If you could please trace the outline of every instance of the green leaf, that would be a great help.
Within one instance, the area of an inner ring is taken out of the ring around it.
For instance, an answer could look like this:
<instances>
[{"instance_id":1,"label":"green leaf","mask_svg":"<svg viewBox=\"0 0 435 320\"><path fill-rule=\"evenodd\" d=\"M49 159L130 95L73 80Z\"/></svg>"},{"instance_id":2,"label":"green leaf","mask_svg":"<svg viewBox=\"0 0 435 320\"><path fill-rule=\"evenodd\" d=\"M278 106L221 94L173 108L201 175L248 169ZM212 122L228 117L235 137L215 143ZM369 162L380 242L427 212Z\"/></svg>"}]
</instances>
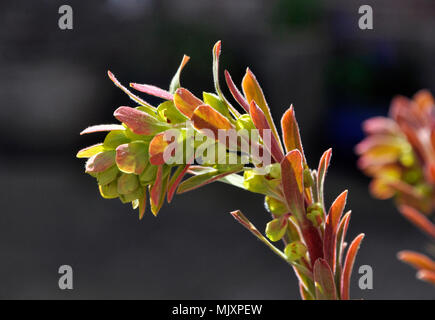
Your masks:
<instances>
[{"instance_id":1,"label":"green leaf","mask_svg":"<svg viewBox=\"0 0 435 320\"><path fill-rule=\"evenodd\" d=\"M117 189L119 194L125 195L129 194L133 192L137 189L139 185L139 181L137 176L133 174L122 173L118 179Z\"/></svg>"},{"instance_id":2,"label":"green leaf","mask_svg":"<svg viewBox=\"0 0 435 320\"><path fill-rule=\"evenodd\" d=\"M164 102L158 106L157 111L160 116L161 117L170 123L174 124L186 122L189 118L188 118L179 111L175 106L174 102L172 101L166 101Z\"/></svg>"},{"instance_id":3,"label":"green leaf","mask_svg":"<svg viewBox=\"0 0 435 320\"><path fill-rule=\"evenodd\" d=\"M145 186L151 183L155 180L158 167L154 165L150 164L149 163L140 175L139 178L141 185Z\"/></svg>"},{"instance_id":4,"label":"green leaf","mask_svg":"<svg viewBox=\"0 0 435 320\"><path fill-rule=\"evenodd\" d=\"M140 187L138 187L138 188L131 192L132 193L124 194L120 194L119 197L122 203L127 203L135 201L139 199L143 196L144 189Z\"/></svg>"},{"instance_id":5,"label":"green leaf","mask_svg":"<svg viewBox=\"0 0 435 320\"><path fill-rule=\"evenodd\" d=\"M116 130L108 133L105 139L103 144L104 148L109 149L116 149L119 145L124 144L130 142L130 138L126 137L126 132L123 130Z\"/></svg>"},{"instance_id":6,"label":"green leaf","mask_svg":"<svg viewBox=\"0 0 435 320\"><path fill-rule=\"evenodd\" d=\"M190 57L186 55L184 55L179 67L177 71L172 79L170 84L169 91L171 93L175 93L175 92L180 86L180 76L183 69L187 63L190 59Z\"/></svg>"},{"instance_id":7,"label":"green leaf","mask_svg":"<svg viewBox=\"0 0 435 320\"><path fill-rule=\"evenodd\" d=\"M104 147L102 143L87 147L79 151L76 156L78 158L87 158L92 157L92 156L104 151Z\"/></svg>"},{"instance_id":8,"label":"green leaf","mask_svg":"<svg viewBox=\"0 0 435 320\"><path fill-rule=\"evenodd\" d=\"M217 111L219 112L226 117L229 117L229 109L219 97L213 93L203 92L203 100L205 104L209 105Z\"/></svg>"},{"instance_id":9,"label":"green leaf","mask_svg":"<svg viewBox=\"0 0 435 320\"><path fill-rule=\"evenodd\" d=\"M242 176L238 174L230 174L218 180L224 183L226 183L244 190L246 190L244 186L244 181L243 176Z\"/></svg>"},{"instance_id":10,"label":"green leaf","mask_svg":"<svg viewBox=\"0 0 435 320\"><path fill-rule=\"evenodd\" d=\"M283 216L283 217L275 219L266 224L266 236L272 241L277 241L281 239L284 235L286 231L288 222L287 217Z\"/></svg>"},{"instance_id":11,"label":"green leaf","mask_svg":"<svg viewBox=\"0 0 435 320\"><path fill-rule=\"evenodd\" d=\"M135 141L130 143L121 145L117 147L116 152L116 163L120 171L127 173L134 173L138 175L142 173L146 166L148 161L148 144L142 141Z\"/></svg>"},{"instance_id":12,"label":"green leaf","mask_svg":"<svg viewBox=\"0 0 435 320\"><path fill-rule=\"evenodd\" d=\"M243 114L237 119L236 124L236 129L239 130L244 129L249 131L252 130L256 129L256 128L249 114Z\"/></svg>"},{"instance_id":13,"label":"green leaf","mask_svg":"<svg viewBox=\"0 0 435 320\"><path fill-rule=\"evenodd\" d=\"M112 167L102 172L98 172L96 175L97 180L99 185L106 185L110 183L116 179L119 172L117 166L112 166Z\"/></svg>"},{"instance_id":14,"label":"green leaf","mask_svg":"<svg viewBox=\"0 0 435 320\"><path fill-rule=\"evenodd\" d=\"M231 175L237 172L236 170L222 173L215 169L213 169L205 173L194 176L182 182L179 186L177 190L177 195L185 192L190 191L203 186L219 180L229 175Z\"/></svg>"}]
</instances>

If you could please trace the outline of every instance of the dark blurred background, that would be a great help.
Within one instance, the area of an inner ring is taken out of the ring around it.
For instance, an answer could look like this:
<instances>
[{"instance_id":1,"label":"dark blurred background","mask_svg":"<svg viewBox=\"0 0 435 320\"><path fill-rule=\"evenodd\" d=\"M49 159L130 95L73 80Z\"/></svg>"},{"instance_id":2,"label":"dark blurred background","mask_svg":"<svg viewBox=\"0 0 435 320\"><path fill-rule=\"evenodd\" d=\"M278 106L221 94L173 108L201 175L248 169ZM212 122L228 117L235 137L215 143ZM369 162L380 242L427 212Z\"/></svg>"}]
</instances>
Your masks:
<instances>
[{"instance_id":1,"label":"dark blurred background","mask_svg":"<svg viewBox=\"0 0 435 320\"><path fill-rule=\"evenodd\" d=\"M262 197L217 183L178 197L155 218L148 211L143 221L138 221L137 212L115 200L105 200L100 197L94 179L83 173L84 160L74 158L80 148L99 142L104 135L78 136L87 125L114 122L112 113L118 106L131 104L129 98L113 85L106 75L108 68L126 85L130 82L149 83L166 88L184 53L192 57L183 74L182 83L198 95L203 91L212 91L211 49L216 40L223 40L222 69L228 68L239 85L247 65L251 67L262 85L276 121L292 102L295 107L309 164L314 168L324 150L333 146L333 157L326 184L328 205L343 189L349 189L348 206L353 212L348 239L361 232L367 233L355 265L351 296L357 299L435 299L435 288L415 279L413 270L396 259L396 252L402 249L424 250L427 239L399 215L391 202L371 199L367 189L369 180L356 169L353 147L363 136L359 125L366 118L387 113L391 98L397 94L410 96L422 88L435 89L435 2L431 0L382 1L248 0L167 0L41 1L2 1L0 5L0 162L2 209L0 215L0 298L38 299L101 298L166 299L295 299L299 297L293 272L261 243L234 221L228 211L240 208L262 230L269 219L263 209ZM62 291L58 288L58 267L64 264L72 265L74 272L74 289ZM370 264L374 271L374 290L358 289L358 266ZM371 4L374 15L374 30L360 30L358 9L361 4ZM58 9L61 4L71 5L74 11L73 30L60 31Z\"/></svg>"}]
</instances>

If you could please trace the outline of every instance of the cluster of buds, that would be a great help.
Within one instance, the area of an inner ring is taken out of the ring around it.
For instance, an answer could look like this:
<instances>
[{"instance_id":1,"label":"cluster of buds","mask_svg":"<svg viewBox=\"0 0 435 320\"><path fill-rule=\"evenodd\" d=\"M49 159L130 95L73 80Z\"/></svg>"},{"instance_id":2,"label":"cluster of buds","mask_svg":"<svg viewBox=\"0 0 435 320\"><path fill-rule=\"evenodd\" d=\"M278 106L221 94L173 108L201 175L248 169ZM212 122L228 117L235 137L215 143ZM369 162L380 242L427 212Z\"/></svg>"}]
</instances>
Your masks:
<instances>
[{"instance_id":1,"label":"cluster of buds","mask_svg":"<svg viewBox=\"0 0 435 320\"><path fill-rule=\"evenodd\" d=\"M394 198L401 214L434 240L435 240L435 226L428 218L435 206L435 100L428 91L422 90L415 95L412 100L405 97L399 96L393 99L388 117L377 117L366 120L362 125L367 137L356 146L356 153L360 155L358 166L364 173L373 178L370 184L370 190L373 196L380 199ZM399 259L410 264L418 269L417 277L428 282L435 284L435 262L426 256L408 251L403 251L398 254Z\"/></svg>"},{"instance_id":2,"label":"cluster of buds","mask_svg":"<svg viewBox=\"0 0 435 320\"><path fill-rule=\"evenodd\" d=\"M331 149L327 150L321 158L317 169L313 170L309 168L303 149L293 107L287 110L281 119L282 143L262 90L253 73L248 68L242 82L242 93L235 85L229 73L225 70L225 80L229 90L243 112L239 112L223 94L219 82L219 59L222 44L219 40L213 48L213 76L216 93L203 93L202 100L180 85L180 75L189 58L185 55L167 91L150 85L131 83L132 88L164 100L159 106L154 107L128 90L109 72L110 79L137 103L136 107L120 107L113 114L122 124L100 125L87 128L82 133L109 131L103 143L80 150L77 157L87 157L86 172L97 179L101 195L106 198L119 198L123 202L131 202L134 208L139 208L139 218L144 215L148 193L152 214L157 215L165 199L170 203L174 195L189 191L216 181L226 183L245 190L261 194L265 197L265 206L273 218L266 226L264 236L240 210L232 212L233 217L293 268L298 278L302 299L348 299L351 274L357 251L364 235L357 236L348 247L344 241L350 218L350 211L343 214L348 191L341 193L327 210L324 201L324 181L331 157ZM283 249L279 249L273 242L283 241Z\"/></svg>"}]
</instances>

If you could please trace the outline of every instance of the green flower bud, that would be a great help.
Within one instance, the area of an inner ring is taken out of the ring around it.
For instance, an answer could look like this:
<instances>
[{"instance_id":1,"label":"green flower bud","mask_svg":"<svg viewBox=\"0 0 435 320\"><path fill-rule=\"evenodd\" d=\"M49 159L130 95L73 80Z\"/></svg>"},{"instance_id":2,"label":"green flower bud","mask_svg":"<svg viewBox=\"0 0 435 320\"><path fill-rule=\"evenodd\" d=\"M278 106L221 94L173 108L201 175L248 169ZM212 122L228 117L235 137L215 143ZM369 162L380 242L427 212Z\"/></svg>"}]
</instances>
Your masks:
<instances>
[{"instance_id":1,"label":"green flower bud","mask_svg":"<svg viewBox=\"0 0 435 320\"><path fill-rule=\"evenodd\" d=\"M281 239L284 235L287 229L287 226L288 222L287 217L283 216L283 217L275 219L267 223L265 232L267 237L272 241L277 241Z\"/></svg>"},{"instance_id":2,"label":"green flower bud","mask_svg":"<svg viewBox=\"0 0 435 320\"><path fill-rule=\"evenodd\" d=\"M99 190L102 197L108 199L113 199L118 197L117 186L117 181L115 180L110 183L105 185L99 185Z\"/></svg>"},{"instance_id":3,"label":"green flower bud","mask_svg":"<svg viewBox=\"0 0 435 320\"><path fill-rule=\"evenodd\" d=\"M294 241L289 244L285 247L284 252L288 260L292 262L294 261L298 261L299 260L306 255L307 249L305 245L301 242L299 241Z\"/></svg>"},{"instance_id":4,"label":"green flower bud","mask_svg":"<svg viewBox=\"0 0 435 320\"><path fill-rule=\"evenodd\" d=\"M304 185L305 188L309 188L314 185L314 181L312 177L310 169L304 169L303 173Z\"/></svg>"},{"instance_id":5,"label":"green flower bud","mask_svg":"<svg viewBox=\"0 0 435 320\"><path fill-rule=\"evenodd\" d=\"M121 202L125 203L132 202L142 197L143 193L143 188L140 187L128 194L120 194L119 197L121 201Z\"/></svg>"},{"instance_id":6,"label":"green flower bud","mask_svg":"<svg viewBox=\"0 0 435 320\"><path fill-rule=\"evenodd\" d=\"M278 216L278 217L288 212L286 205L280 201L272 197L266 196L265 199L265 206L267 210L276 216Z\"/></svg>"},{"instance_id":7,"label":"green flower bud","mask_svg":"<svg viewBox=\"0 0 435 320\"><path fill-rule=\"evenodd\" d=\"M264 175L262 175L256 174L254 170L246 170L244 173L244 182L243 182L245 189L246 189L252 192L260 193L264 194L267 193L268 188L267 187L267 181Z\"/></svg>"},{"instance_id":8,"label":"green flower bud","mask_svg":"<svg viewBox=\"0 0 435 320\"><path fill-rule=\"evenodd\" d=\"M313 224L313 225L317 227L319 225L318 220L319 216L321 219L323 216L323 209L321 204L317 202L310 205L307 209L307 217Z\"/></svg>"},{"instance_id":9,"label":"green flower bud","mask_svg":"<svg viewBox=\"0 0 435 320\"><path fill-rule=\"evenodd\" d=\"M119 171L116 165L115 165L106 170L105 171L96 173L96 178L98 182L99 185L105 185L110 183L116 179L118 175Z\"/></svg>"},{"instance_id":10,"label":"green flower bud","mask_svg":"<svg viewBox=\"0 0 435 320\"><path fill-rule=\"evenodd\" d=\"M269 176L274 179L280 179L281 177L281 167L279 163L275 163L270 165L267 167L267 170L269 170Z\"/></svg>"},{"instance_id":11,"label":"green flower bud","mask_svg":"<svg viewBox=\"0 0 435 320\"><path fill-rule=\"evenodd\" d=\"M139 185L139 181L137 176L133 174L130 174L122 173L120 177L118 178L117 182L117 189L119 194L126 195L130 193L131 193L137 189Z\"/></svg>"}]
</instances>

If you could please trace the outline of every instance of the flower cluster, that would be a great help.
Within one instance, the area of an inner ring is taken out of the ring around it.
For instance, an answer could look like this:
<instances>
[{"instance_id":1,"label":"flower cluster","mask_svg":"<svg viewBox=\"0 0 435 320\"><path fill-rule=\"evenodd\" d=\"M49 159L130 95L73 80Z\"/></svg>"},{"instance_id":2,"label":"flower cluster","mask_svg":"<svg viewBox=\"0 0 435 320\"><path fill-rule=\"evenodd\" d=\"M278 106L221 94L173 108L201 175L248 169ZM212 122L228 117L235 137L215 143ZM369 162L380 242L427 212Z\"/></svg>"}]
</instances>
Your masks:
<instances>
[{"instance_id":1,"label":"flower cluster","mask_svg":"<svg viewBox=\"0 0 435 320\"><path fill-rule=\"evenodd\" d=\"M370 184L370 190L374 197L381 199L394 198L402 214L431 237L435 240L435 227L427 217L434 209L435 201L435 100L428 91L422 90L416 94L412 100L405 97L399 96L393 99L389 113L389 117L377 117L366 120L362 125L367 137L356 146L356 153L360 155L358 166L364 173L373 178ZM399 259L407 262L420 269L418 277L435 284L435 263L429 257L406 251L399 253Z\"/></svg>"},{"instance_id":2,"label":"flower cluster","mask_svg":"<svg viewBox=\"0 0 435 320\"><path fill-rule=\"evenodd\" d=\"M140 218L144 214L148 193L152 212L156 216L165 199L170 203L175 193L183 193L216 181L222 182L265 196L265 206L273 219L265 226L265 237L240 210L232 212L233 217L279 256L292 266L299 280L301 297L305 299L348 299L351 273L357 252L364 235L357 236L345 252L345 238L350 218L350 211L343 215L348 191L339 195L329 208L325 206L323 194L325 176L331 159L331 149L327 150L321 158L317 169L313 170L309 167L304 153L293 107L288 108L281 120L282 143L262 90L253 73L248 68L242 82L242 94L234 83L228 71L224 73L228 88L242 113L223 95L219 82L219 58L221 51L221 42L217 42L213 48L213 76L216 93L203 93L202 100L180 85L180 74L189 58L185 55L167 91L150 85L131 83L131 88L164 99L160 106L154 107L122 86L109 71L109 76L113 82L133 99L139 106L118 108L113 115L123 124L99 125L85 129L82 133L109 131L103 143L81 150L77 156L88 158L85 171L97 179L102 196L106 198L118 198L139 208ZM215 150L221 150L218 155L233 160L223 163L215 161L215 157L210 155ZM221 133L237 132L237 137L233 140L227 137L222 138ZM283 241L283 251L271 242ZM168 163L168 155L178 159ZM193 131L198 136L193 139L189 139ZM204 148L204 139L209 141ZM176 135L170 133L174 130L178 131ZM242 145L249 145L248 150Z\"/></svg>"}]
</instances>

